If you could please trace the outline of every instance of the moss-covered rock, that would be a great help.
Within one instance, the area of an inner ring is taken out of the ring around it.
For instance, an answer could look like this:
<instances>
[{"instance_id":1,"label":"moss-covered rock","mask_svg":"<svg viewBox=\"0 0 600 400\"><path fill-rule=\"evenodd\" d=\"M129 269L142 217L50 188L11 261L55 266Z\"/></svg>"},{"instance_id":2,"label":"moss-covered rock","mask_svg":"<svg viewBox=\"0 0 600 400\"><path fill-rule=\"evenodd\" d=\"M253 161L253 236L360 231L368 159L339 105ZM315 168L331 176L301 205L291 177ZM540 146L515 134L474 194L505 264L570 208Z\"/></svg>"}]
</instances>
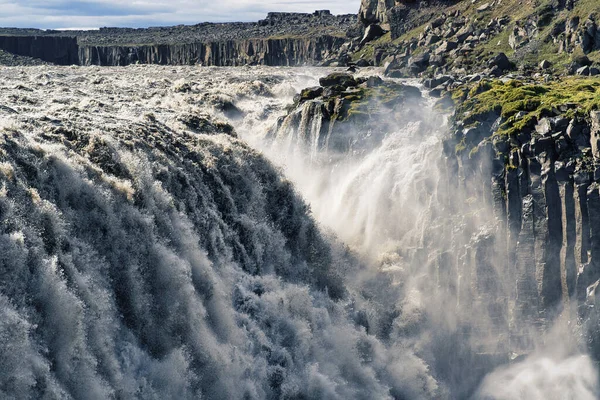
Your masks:
<instances>
[{"instance_id":1,"label":"moss-covered rock","mask_svg":"<svg viewBox=\"0 0 600 400\"><path fill-rule=\"evenodd\" d=\"M417 120L420 107L421 93L418 88L392 81L384 80L379 77L355 78L348 74L333 74L319 80L323 87L304 89L296 96L294 104L288 108L288 115L280 120L272 133L276 134L281 128L289 131L281 134L290 134L310 140L317 140L319 144L338 151L347 151L353 146L365 148L380 141L386 134L412 118ZM313 129L320 129L317 134Z\"/></svg>"},{"instance_id":2,"label":"moss-covered rock","mask_svg":"<svg viewBox=\"0 0 600 400\"><path fill-rule=\"evenodd\" d=\"M466 85L459 87L454 90L457 106L455 118L469 124L482 119L488 119L490 114L502 118L502 123L498 128L497 134L511 136L527 127L534 125L541 118L563 114L567 117L572 117L576 114L583 115L589 115L590 111L600 109L600 79L569 77L547 83L526 83L515 80L504 82L500 80L485 80L473 85Z\"/></svg>"},{"instance_id":3,"label":"moss-covered rock","mask_svg":"<svg viewBox=\"0 0 600 400\"><path fill-rule=\"evenodd\" d=\"M300 99L303 101L311 100L317 98L323 94L323 87L318 86L316 87L309 88L303 89L300 93Z\"/></svg>"},{"instance_id":4,"label":"moss-covered rock","mask_svg":"<svg viewBox=\"0 0 600 400\"><path fill-rule=\"evenodd\" d=\"M355 86L357 83L352 75L345 73L332 73L325 77L319 79L319 84L324 87L327 87L339 85L344 87Z\"/></svg>"}]
</instances>

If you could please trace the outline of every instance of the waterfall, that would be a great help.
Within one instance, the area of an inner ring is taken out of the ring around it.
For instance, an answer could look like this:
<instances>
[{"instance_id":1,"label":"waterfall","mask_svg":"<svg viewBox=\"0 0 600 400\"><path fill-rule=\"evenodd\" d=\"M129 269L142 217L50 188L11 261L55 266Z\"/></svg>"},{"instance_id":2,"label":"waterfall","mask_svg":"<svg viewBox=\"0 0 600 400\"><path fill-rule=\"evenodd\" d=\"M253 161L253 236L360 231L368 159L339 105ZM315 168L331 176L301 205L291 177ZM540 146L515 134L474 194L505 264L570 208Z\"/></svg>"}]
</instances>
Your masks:
<instances>
[{"instance_id":1,"label":"waterfall","mask_svg":"<svg viewBox=\"0 0 600 400\"><path fill-rule=\"evenodd\" d=\"M557 325L545 340L557 351L520 354L512 365L495 369L510 359L510 281L496 232L502 228L489 201L478 201L467 183L456 178L454 160L444 155L445 117L436 114L427 100L381 136L373 130L347 131L343 147L330 144L321 103L313 101L280 122L276 133L269 134L297 89L313 85L323 70L248 68L134 67L112 69L43 67L0 70L0 104L16 112L0 111L0 360L0 398L103 399L290 399L401 399L508 398L515 393L529 393L534 400L550 393L565 399L597 395L597 374L589 357L580 352L577 338ZM233 100L241 116L225 125L224 98ZM553 390L523 392L529 375Z\"/></svg>"},{"instance_id":2,"label":"waterfall","mask_svg":"<svg viewBox=\"0 0 600 400\"><path fill-rule=\"evenodd\" d=\"M448 386L453 398L465 398L471 395L478 382L497 367L531 356L511 369L488 375L478 395L484 398L511 398L529 382L525 379L509 381L514 370L528 374L542 361L548 374L540 379L558 376L556 392L563 396L573 393L566 382L571 379L564 366L577 364L589 375L574 377L584 397L598 389L589 391L580 388L594 381L597 375L585 352L582 333L568 321L578 317L575 310L568 310L553 322L551 309L533 317L532 310L538 310L536 287L531 288L531 276L520 275L518 280L513 274L514 262L507 251L505 217L494 191L503 189L492 184L492 166L490 162L463 160L460 168L471 175L457 176L456 157L443 149L448 130L444 116L435 112L431 99L418 103L417 119L414 112L408 113L390 128L389 121L370 120L373 132L348 125L341 130L351 145L342 151L331 147L324 148L315 156L313 149L307 150L306 143L290 147L286 131L280 131L273 141L261 142L261 149L285 171L308 202L317 220L360 256L369 266L370 273L363 272L346 285L364 288L367 281L386 275L392 279L395 303L382 306L387 310L397 308L399 315L394 319L392 328L397 340L408 334L416 351ZM566 350L558 356L545 358L543 349L548 349L550 330L558 332L570 343L557 346ZM532 389L528 398L547 398L548 389ZM385 124L387 130L384 136L371 140L378 124ZM510 391L496 390L499 381L515 386ZM308 102L300 106L303 122L312 104ZM526 246L533 239L523 236L515 245ZM521 259L517 265L530 271L532 265L523 265L527 260ZM294 111L283 123L294 123ZM478 163L480 170L468 170Z\"/></svg>"}]
</instances>

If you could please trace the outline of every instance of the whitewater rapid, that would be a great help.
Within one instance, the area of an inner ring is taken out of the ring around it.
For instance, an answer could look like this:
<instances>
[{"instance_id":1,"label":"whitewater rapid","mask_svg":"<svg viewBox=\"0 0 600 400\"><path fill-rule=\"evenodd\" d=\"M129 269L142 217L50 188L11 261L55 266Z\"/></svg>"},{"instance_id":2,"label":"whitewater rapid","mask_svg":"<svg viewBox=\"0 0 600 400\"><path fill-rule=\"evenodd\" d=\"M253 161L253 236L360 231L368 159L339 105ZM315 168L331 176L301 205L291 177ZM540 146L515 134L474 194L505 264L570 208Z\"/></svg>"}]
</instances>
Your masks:
<instances>
[{"instance_id":1,"label":"whitewater rapid","mask_svg":"<svg viewBox=\"0 0 600 400\"><path fill-rule=\"evenodd\" d=\"M481 255L482 243L492 240L497 224L487 204L476 204L450 182L442 150L447 118L435 112L428 98L418 105L418 110L369 148L353 147L344 153L319 145L315 134L300 138L290 132L270 132L300 89L314 85L329 70L249 67L221 68L134 66L124 68L41 67L0 69L0 366L0 397L64 399L169 399L444 399L465 398L500 399L593 398L598 394L597 371L568 323L558 324L547 341L556 351L548 352L542 345L529 357L497 370L480 381L506 352L506 335L491 308L511 301L499 287L490 301L469 279L471 260L484 260L502 281L503 263L493 254ZM305 122L311 132L318 131L319 121L310 115ZM360 140L370 132L347 132ZM379 71L366 69L359 73L368 76ZM488 369L464 360L477 360Z\"/></svg>"}]
</instances>

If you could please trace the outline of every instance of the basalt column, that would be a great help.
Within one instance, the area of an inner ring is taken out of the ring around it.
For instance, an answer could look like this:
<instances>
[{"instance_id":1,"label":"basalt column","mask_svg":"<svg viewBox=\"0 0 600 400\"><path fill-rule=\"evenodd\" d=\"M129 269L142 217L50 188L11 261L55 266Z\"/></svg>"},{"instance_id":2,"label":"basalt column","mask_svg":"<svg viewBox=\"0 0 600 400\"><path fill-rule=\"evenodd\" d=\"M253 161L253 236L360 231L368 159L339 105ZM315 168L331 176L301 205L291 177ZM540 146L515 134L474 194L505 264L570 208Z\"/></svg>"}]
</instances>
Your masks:
<instances>
[{"instance_id":1,"label":"basalt column","mask_svg":"<svg viewBox=\"0 0 600 400\"><path fill-rule=\"evenodd\" d=\"M547 231L546 236L545 261L544 266L541 272L541 304L543 311L546 315L554 309L552 308L559 306L562 299L562 284L561 279L560 256L563 240L562 215L562 208L558 185L555 174L554 167L554 158L549 151L544 159L542 159L542 183L546 206Z\"/></svg>"}]
</instances>

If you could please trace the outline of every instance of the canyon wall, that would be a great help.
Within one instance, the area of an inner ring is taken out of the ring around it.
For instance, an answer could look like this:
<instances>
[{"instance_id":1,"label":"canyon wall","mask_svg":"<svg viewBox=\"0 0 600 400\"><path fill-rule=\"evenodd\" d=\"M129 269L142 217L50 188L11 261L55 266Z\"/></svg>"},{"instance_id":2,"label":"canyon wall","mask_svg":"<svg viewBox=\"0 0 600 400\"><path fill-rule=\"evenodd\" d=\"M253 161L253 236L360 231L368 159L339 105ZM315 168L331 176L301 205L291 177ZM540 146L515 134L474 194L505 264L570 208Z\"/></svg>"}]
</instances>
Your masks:
<instances>
[{"instance_id":1,"label":"canyon wall","mask_svg":"<svg viewBox=\"0 0 600 400\"><path fill-rule=\"evenodd\" d=\"M276 66L296 66L317 64L334 56L346 40L342 37L325 35L317 37L292 37L231 40L212 42L204 42L169 44L157 44L128 46L118 45L78 45L76 38L47 36L0 36L0 49L13 54L40 59L44 61L60 65L75 65L124 66L132 64L187 65L224 66L259 65Z\"/></svg>"},{"instance_id":2,"label":"canyon wall","mask_svg":"<svg viewBox=\"0 0 600 400\"><path fill-rule=\"evenodd\" d=\"M13 54L40 59L52 63L60 65L70 65L78 63L78 50L77 39L73 37L39 36L8 36L0 35L0 49Z\"/></svg>"},{"instance_id":3,"label":"canyon wall","mask_svg":"<svg viewBox=\"0 0 600 400\"><path fill-rule=\"evenodd\" d=\"M132 46L79 46L79 65L123 66L137 63L146 64L177 65L231 66L252 65L283 66L294 66L318 63L336 51L344 42L345 38L332 36L322 36L313 38L284 38L232 40L204 43L200 42L184 44L167 44Z\"/></svg>"},{"instance_id":4,"label":"canyon wall","mask_svg":"<svg viewBox=\"0 0 600 400\"><path fill-rule=\"evenodd\" d=\"M508 292L514 295L514 317L529 321L533 324L544 326L568 304L577 306L580 317L585 317L592 311L600 279L600 194L599 190L600 172L597 146L600 129L599 112L590 112L589 118L557 116L540 119L534 130L526 127L511 138L499 136L486 140L493 127L496 115L474 127L465 128L447 143L446 147L448 178L466 189L477 201L488 201L493 208L497 224L497 237L505 244L507 271L513 277L509 282ZM482 172L491 178L481 180Z\"/></svg>"}]
</instances>

